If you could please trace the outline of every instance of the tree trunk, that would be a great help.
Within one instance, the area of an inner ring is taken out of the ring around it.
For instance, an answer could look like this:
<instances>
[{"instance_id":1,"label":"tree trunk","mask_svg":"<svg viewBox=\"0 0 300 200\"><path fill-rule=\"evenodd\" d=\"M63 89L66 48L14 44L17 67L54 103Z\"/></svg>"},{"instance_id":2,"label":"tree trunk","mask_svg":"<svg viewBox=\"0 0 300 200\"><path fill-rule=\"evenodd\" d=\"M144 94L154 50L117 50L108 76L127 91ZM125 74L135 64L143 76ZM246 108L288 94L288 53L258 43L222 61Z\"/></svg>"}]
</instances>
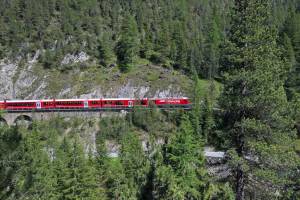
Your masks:
<instances>
[{"instance_id":1,"label":"tree trunk","mask_svg":"<svg viewBox=\"0 0 300 200\"><path fill-rule=\"evenodd\" d=\"M245 182L244 184L245 176L243 171L240 166L237 171L236 180L236 200L244 200L244 188Z\"/></svg>"}]
</instances>

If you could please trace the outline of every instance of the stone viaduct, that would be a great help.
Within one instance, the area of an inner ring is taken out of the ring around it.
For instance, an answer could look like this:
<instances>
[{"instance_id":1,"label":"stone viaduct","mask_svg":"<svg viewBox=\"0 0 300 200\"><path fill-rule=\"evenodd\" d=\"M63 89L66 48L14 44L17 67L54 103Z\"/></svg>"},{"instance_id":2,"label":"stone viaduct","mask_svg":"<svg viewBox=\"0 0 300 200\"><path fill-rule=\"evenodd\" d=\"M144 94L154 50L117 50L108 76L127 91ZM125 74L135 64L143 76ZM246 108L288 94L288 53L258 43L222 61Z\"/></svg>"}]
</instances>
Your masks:
<instances>
[{"instance_id":1,"label":"stone viaduct","mask_svg":"<svg viewBox=\"0 0 300 200\"><path fill-rule=\"evenodd\" d=\"M122 111L92 111L94 112L88 111L81 111L75 110L77 111L68 111L60 112L56 111L52 112L46 111L48 112L10 112L2 113L0 117L0 122L1 124L5 124L9 126L16 125L18 122L23 120L30 123L33 121L38 121L49 120L56 117L69 118L73 117L86 119L89 118L99 118L111 116L125 116L127 112L127 111L120 110Z\"/></svg>"}]
</instances>

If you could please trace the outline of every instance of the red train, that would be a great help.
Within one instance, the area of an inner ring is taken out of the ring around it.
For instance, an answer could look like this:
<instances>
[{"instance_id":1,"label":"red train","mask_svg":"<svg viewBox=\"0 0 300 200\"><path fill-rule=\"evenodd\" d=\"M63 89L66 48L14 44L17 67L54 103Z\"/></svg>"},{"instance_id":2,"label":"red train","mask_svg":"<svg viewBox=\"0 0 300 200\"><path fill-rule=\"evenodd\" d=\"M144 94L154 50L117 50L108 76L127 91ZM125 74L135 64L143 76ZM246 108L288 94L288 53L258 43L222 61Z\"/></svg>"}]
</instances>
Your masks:
<instances>
[{"instance_id":1,"label":"red train","mask_svg":"<svg viewBox=\"0 0 300 200\"><path fill-rule=\"evenodd\" d=\"M180 98L145 98L141 99L127 98L113 98L91 99L59 99L37 100L10 100L0 101L0 110L13 111L47 111L55 110L53 111L66 110L89 110L112 109L127 109L131 108L135 106L145 107L149 107L151 105L155 105L158 107L163 107L182 108L186 109L190 108L191 104L188 98L184 97Z\"/></svg>"}]
</instances>

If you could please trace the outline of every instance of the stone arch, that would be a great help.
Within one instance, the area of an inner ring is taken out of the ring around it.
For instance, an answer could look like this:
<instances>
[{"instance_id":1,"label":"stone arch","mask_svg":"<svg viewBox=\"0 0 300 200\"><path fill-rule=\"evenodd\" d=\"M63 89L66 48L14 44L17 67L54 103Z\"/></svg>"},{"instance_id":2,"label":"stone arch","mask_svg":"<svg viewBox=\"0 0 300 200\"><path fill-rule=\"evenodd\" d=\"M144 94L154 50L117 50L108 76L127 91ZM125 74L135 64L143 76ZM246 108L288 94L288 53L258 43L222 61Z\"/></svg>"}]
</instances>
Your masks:
<instances>
[{"instance_id":1,"label":"stone arch","mask_svg":"<svg viewBox=\"0 0 300 200\"><path fill-rule=\"evenodd\" d=\"M0 126L8 126L8 123L5 118L0 117Z\"/></svg>"},{"instance_id":2,"label":"stone arch","mask_svg":"<svg viewBox=\"0 0 300 200\"><path fill-rule=\"evenodd\" d=\"M28 128L31 126L32 122L33 121L31 117L27 115L18 115L20 116L16 117L16 119L15 119L13 124L17 126L24 126Z\"/></svg>"}]
</instances>

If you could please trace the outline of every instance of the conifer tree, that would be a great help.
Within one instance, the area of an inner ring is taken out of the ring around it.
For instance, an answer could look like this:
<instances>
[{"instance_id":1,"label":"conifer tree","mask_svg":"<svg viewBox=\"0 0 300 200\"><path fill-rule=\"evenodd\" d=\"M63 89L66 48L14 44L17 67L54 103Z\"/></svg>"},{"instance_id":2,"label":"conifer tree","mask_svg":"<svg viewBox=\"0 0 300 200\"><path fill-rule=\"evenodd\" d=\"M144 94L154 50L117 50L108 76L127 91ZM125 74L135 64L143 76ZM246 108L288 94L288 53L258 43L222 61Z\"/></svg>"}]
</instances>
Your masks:
<instances>
[{"instance_id":1,"label":"conifer tree","mask_svg":"<svg viewBox=\"0 0 300 200\"><path fill-rule=\"evenodd\" d=\"M171 53L173 52L170 53L173 54L175 63L175 67L187 70L188 69L187 66L187 44L185 32L185 25L179 22L175 22L173 25L173 39L175 46L173 47L171 47L171 52L172 50L175 52Z\"/></svg>"},{"instance_id":2,"label":"conifer tree","mask_svg":"<svg viewBox=\"0 0 300 200\"><path fill-rule=\"evenodd\" d=\"M10 197L12 197L16 189L16 187L7 187L8 185L12 185L16 182L15 179L18 170L20 166L21 162L20 162L22 159L20 155L21 153L20 149L22 146L22 139L21 135L17 129L15 128L1 127L0 130L0 199L7 199Z\"/></svg>"},{"instance_id":3,"label":"conifer tree","mask_svg":"<svg viewBox=\"0 0 300 200\"><path fill-rule=\"evenodd\" d=\"M214 88L214 83L211 81L210 85L208 89L209 90L205 96L205 98L203 103L203 107L202 111L203 111L202 117L203 115L202 123L202 127L203 137L205 140L206 141L211 139L213 141L212 134L215 127L215 124L213 112L213 104L214 96L210 93L213 93L215 89Z\"/></svg>"},{"instance_id":4,"label":"conifer tree","mask_svg":"<svg viewBox=\"0 0 300 200\"><path fill-rule=\"evenodd\" d=\"M288 103L284 91L283 86L287 69L285 64L281 59L280 53L276 43L276 32L268 22L271 9L271 1L251 0L236 0L229 39L227 43L223 59L223 64L225 83L223 94L221 95L220 102L221 107L224 112L224 117L222 126L223 132L223 137L228 138L227 142L232 148L229 152L231 159L231 165L234 170L236 199L239 200L245 199L245 185L253 181L258 183L255 188L247 187L253 193L268 195L272 198L276 195L284 195L290 183L291 173L297 166L298 158L291 145L295 135L293 128L293 123L289 115L287 107ZM268 189L268 194L264 193Z\"/></svg>"},{"instance_id":5,"label":"conifer tree","mask_svg":"<svg viewBox=\"0 0 300 200\"><path fill-rule=\"evenodd\" d=\"M158 34L157 43L156 47L157 46L156 50L161 53L162 58L166 59L167 58L170 56L170 43L171 45L170 31L167 23L165 22L163 22L160 29L159 33Z\"/></svg>"},{"instance_id":6,"label":"conifer tree","mask_svg":"<svg viewBox=\"0 0 300 200\"><path fill-rule=\"evenodd\" d=\"M294 87L299 94L300 92L300 86L299 88L300 82L300 13L296 13L293 19L293 30L291 38L294 49L295 56L295 60L296 62L294 66L292 71L294 79L294 83L295 87Z\"/></svg>"},{"instance_id":7,"label":"conifer tree","mask_svg":"<svg viewBox=\"0 0 300 200\"><path fill-rule=\"evenodd\" d=\"M142 194L142 190L146 183L147 179L147 175L149 171L149 162L146 157L141 144L138 137L135 133L128 133L123 137L121 145L121 149L120 153L121 157L121 163L124 170L125 175L127 182L128 180L128 185L127 187L132 191L130 191L132 198L140 198Z\"/></svg>"},{"instance_id":8,"label":"conifer tree","mask_svg":"<svg viewBox=\"0 0 300 200\"><path fill-rule=\"evenodd\" d=\"M148 172L149 172L149 162L146 157L138 137L135 133L126 133L122 138L121 143L120 156L120 160L113 160L106 162L107 172L107 179L106 184L108 188L108 197L112 199L128 199L132 200L141 199L143 195L143 190L146 184Z\"/></svg>"},{"instance_id":9,"label":"conifer tree","mask_svg":"<svg viewBox=\"0 0 300 200\"><path fill-rule=\"evenodd\" d=\"M58 160L59 166L58 170L62 170L59 174L59 189L62 194L62 199L91 199L91 200L105 197L103 191L98 183L97 176L97 172L94 164L92 160L87 160L84 156L82 148L76 138L75 141L70 148L68 142L64 141L60 149L67 153L66 157L60 154L59 159L65 159L63 160Z\"/></svg>"},{"instance_id":10,"label":"conifer tree","mask_svg":"<svg viewBox=\"0 0 300 200\"><path fill-rule=\"evenodd\" d=\"M52 165L48 156L41 142L42 133L35 129L24 139L21 150L22 154L21 166L18 176L17 188L15 193L21 198L25 193L25 198L36 199L57 199L58 193L56 190L56 177Z\"/></svg>"},{"instance_id":11,"label":"conifer tree","mask_svg":"<svg viewBox=\"0 0 300 200\"><path fill-rule=\"evenodd\" d=\"M190 120L193 127L195 133L199 135L202 134L202 128L201 130L202 122L201 123L202 115L202 109L201 111L202 105L201 107L202 102L200 94L200 87L201 87L199 79L195 68L193 68L192 73L193 71L194 90L194 94L193 103L194 103L192 111L190 115Z\"/></svg>"},{"instance_id":12,"label":"conifer tree","mask_svg":"<svg viewBox=\"0 0 300 200\"><path fill-rule=\"evenodd\" d=\"M291 68L287 82L287 89L289 97L290 99L296 93L300 93L300 75L299 77L300 71L300 39L300 19L299 21L300 14L295 12L292 12L290 17L287 18L287 21L285 25L285 31L283 39L283 44L285 56L289 61Z\"/></svg>"},{"instance_id":13,"label":"conifer tree","mask_svg":"<svg viewBox=\"0 0 300 200\"><path fill-rule=\"evenodd\" d=\"M284 56L287 60L287 64L289 69L289 74L288 78L286 82L286 89L288 98L290 99L295 95L297 86L297 73L295 70L296 61L295 58L295 54L293 46L291 40L287 34L285 33L284 32L283 40Z\"/></svg>"},{"instance_id":14,"label":"conifer tree","mask_svg":"<svg viewBox=\"0 0 300 200\"><path fill-rule=\"evenodd\" d=\"M201 199L205 194L208 182L204 168L204 157L202 153L202 142L199 135L195 133L191 123L187 116L185 115L182 120L179 130L171 137L169 142L163 149L162 154L158 153L155 176L154 189L154 195L156 199L179 199Z\"/></svg>"},{"instance_id":15,"label":"conifer tree","mask_svg":"<svg viewBox=\"0 0 300 200\"><path fill-rule=\"evenodd\" d=\"M102 37L99 40L99 44L100 42L98 49L99 53L100 63L104 65L105 66L109 65L107 64L112 64L112 63L114 60L114 55L112 47L112 41L109 36L108 33L104 32Z\"/></svg>"},{"instance_id":16,"label":"conifer tree","mask_svg":"<svg viewBox=\"0 0 300 200\"><path fill-rule=\"evenodd\" d=\"M140 43L139 38L138 30L135 18L129 15L124 18L120 35L120 39L117 46L117 51L118 59L120 63L121 67L121 70L126 72L130 70L130 67L136 57L138 56L139 48Z\"/></svg>"},{"instance_id":17,"label":"conifer tree","mask_svg":"<svg viewBox=\"0 0 300 200\"><path fill-rule=\"evenodd\" d=\"M206 78L210 79L215 78L218 72L219 60L220 55L219 51L219 47L221 42L221 37L219 25L218 26L217 22L215 18L211 23L210 27L208 47L207 55L207 60L209 64L208 67L207 71Z\"/></svg>"}]
</instances>

